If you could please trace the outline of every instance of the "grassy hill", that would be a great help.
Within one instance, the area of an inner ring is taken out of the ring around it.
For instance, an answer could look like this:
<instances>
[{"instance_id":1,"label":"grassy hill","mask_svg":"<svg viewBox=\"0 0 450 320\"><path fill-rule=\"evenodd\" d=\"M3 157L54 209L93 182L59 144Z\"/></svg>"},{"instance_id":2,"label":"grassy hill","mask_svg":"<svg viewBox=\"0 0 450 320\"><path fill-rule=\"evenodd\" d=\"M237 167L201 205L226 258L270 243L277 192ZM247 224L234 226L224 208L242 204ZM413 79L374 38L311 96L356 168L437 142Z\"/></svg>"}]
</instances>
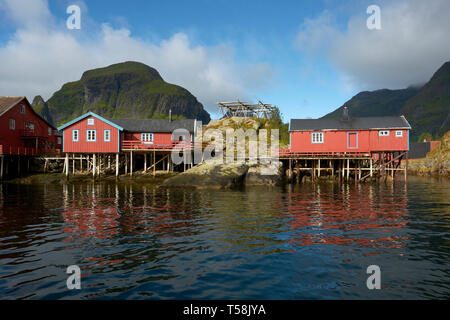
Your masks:
<instances>
[{"instance_id":1,"label":"grassy hill","mask_svg":"<svg viewBox=\"0 0 450 320\"><path fill-rule=\"evenodd\" d=\"M171 109L174 117L195 118L207 123L210 119L210 115L190 92L182 87L165 82L156 70L144 64L137 62L125 62L106 67L87 71L83 74L80 80L64 84L61 89L53 94L46 104L54 124L59 125L83 114L89 111L111 118L145 118L166 117ZM36 109L42 116L44 108L37 106Z\"/></svg>"},{"instance_id":2,"label":"grassy hill","mask_svg":"<svg viewBox=\"0 0 450 320\"><path fill-rule=\"evenodd\" d=\"M450 62L446 62L432 77L423 87L410 87L405 89L395 90L384 89L380 90L360 92L342 106L323 117L335 118L340 117L344 106L348 107L351 115L356 117L375 116L383 116L404 115L412 126L411 139L416 141L423 133L429 133L436 138L440 137L450 129Z\"/></svg>"}]
</instances>

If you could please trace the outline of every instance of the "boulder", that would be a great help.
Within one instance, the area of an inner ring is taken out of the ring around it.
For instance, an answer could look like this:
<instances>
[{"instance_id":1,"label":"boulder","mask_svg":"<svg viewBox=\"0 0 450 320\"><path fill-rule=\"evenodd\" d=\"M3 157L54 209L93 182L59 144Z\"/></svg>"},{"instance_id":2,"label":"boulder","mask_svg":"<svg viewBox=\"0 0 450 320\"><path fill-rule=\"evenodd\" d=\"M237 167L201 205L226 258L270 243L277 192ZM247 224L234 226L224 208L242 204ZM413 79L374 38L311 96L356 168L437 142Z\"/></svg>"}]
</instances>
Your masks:
<instances>
[{"instance_id":1,"label":"boulder","mask_svg":"<svg viewBox=\"0 0 450 320\"><path fill-rule=\"evenodd\" d=\"M278 162L278 167L268 164L258 164L250 166L245 177L244 183L248 186L263 185L275 185L280 183L282 179L282 162Z\"/></svg>"},{"instance_id":2,"label":"boulder","mask_svg":"<svg viewBox=\"0 0 450 320\"><path fill-rule=\"evenodd\" d=\"M208 160L178 175L165 180L162 185L165 186L189 186L203 188L207 187L218 188L231 188L243 184L247 172L249 167L246 163L238 163L228 164L224 163L220 160Z\"/></svg>"}]
</instances>

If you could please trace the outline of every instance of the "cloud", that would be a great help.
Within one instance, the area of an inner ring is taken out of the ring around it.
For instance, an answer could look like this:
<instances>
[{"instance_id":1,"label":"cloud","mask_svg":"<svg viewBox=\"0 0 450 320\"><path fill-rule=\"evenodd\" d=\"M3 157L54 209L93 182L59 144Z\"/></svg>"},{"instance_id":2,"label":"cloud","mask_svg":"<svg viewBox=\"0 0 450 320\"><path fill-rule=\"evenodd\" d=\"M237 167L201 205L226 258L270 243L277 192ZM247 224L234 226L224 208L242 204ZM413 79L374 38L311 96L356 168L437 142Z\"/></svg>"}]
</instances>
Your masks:
<instances>
[{"instance_id":1,"label":"cloud","mask_svg":"<svg viewBox=\"0 0 450 320\"><path fill-rule=\"evenodd\" d=\"M361 89L403 88L409 85L426 82L441 65L450 59L450 41L448 41L448 32L450 28L450 2L446 0L423 1L419 0L387 2L380 3L381 15L381 30L369 30L366 25L366 20L369 16L364 12L351 18L345 28L341 30L332 14L325 12L315 19L305 21L302 26L297 36L297 45L300 50L309 56L325 55L329 62L340 71L345 86Z\"/></svg>"},{"instance_id":2,"label":"cloud","mask_svg":"<svg viewBox=\"0 0 450 320\"><path fill-rule=\"evenodd\" d=\"M0 95L25 95L31 98L38 94L47 99L66 82L78 80L84 71L94 68L103 67L111 64L130 60L142 62L157 69L166 81L185 87L192 93L211 111L216 112L216 104L219 100L244 99L254 91L265 87L272 76L272 68L266 63L249 64L237 62L233 48L225 43L212 46L194 45L187 35L183 33L174 34L170 38L157 42L146 41L132 36L131 31L126 28L114 28L105 22L93 35L90 28L88 37L84 30L76 31L65 29L65 23L57 23L48 10L47 1L33 1L33 8L27 7L29 1L0 0L0 11L3 11L6 17L17 24L16 32L4 46L0 43L0 59L2 66L0 70ZM32 18L27 23L19 22L28 17Z\"/></svg>"}]
</instances>

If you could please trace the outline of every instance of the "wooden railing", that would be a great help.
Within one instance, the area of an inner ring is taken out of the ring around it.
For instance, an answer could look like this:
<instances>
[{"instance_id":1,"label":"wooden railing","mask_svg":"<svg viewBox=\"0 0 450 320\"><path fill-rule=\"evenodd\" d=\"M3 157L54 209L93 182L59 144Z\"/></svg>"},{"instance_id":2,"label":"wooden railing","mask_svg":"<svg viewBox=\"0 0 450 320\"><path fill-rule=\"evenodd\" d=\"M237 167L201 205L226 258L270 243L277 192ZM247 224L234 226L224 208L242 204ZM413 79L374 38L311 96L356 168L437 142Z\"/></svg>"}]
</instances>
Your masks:
<instances>
[{"instance_id":1,"label":"wooden railing","mask_svg":"<svg viewBox=\"0 0 450 320\"><path fill-rule=\"evenodd\" d=\"M5 144L0 144L0 154L15 155L26 155L35 156L47 154L52 155L60 154L62 150L58 149L54 149L36 148L31 147L13 146Z\"/></svg>"},{"instance_id":2,"label":"wooden railing","mask_svg":"<svg viewBox=\"0 0 450 320\"><path fill-rule=\"evenodd\" d=\"M289 148L285 148L283 149L279 149L279 157L344 157L348 158L357 157L369 157L372 155L368 152L292 152Z\"/></svg>"},{"instance_id":3,"label":"wooden railing","mask_svg":"<svg viewBox=\"0 0 450 320\"><path fill-rule=\"evenodd\" d=\"M169 151L175 149L193 149L196 147L201 148L202 144L190 142L180 141L173 141L168 144L156 144L147 142L143 142L139 140L124 140L121 144L121 150L152 150L156 149L161 150L167 150Z\"/></svg>"}]
</instances>

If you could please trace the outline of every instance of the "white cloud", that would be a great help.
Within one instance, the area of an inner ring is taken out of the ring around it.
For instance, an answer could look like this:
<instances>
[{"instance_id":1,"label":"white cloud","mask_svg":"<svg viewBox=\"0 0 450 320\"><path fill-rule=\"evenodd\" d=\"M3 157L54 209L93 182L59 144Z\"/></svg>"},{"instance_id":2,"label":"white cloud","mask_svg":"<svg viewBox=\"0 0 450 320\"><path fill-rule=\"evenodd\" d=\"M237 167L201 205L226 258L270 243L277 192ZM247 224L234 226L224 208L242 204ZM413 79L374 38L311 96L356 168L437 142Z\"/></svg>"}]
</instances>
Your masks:
<instances>
[{"instance_id":1,"label":"white cloud","mask_svg":"<svg viewBox=\"0 0 450 320\"><path fill-rule=\"evenodd\" d=\"M369 16L364 12L350 19L345 30L341 31L330 13L326 12L315 19L306 21L302 26L297 38L297 44L300 50L308 54L324 54L329 60L331 64L341 71L345 86L361 89L402 88L412 84L425 83L442 64L450 59L450 41L448 41L448 33L450 29L450 1L446 0L423 1L419 0L408 1L388 1L380 3L381 13L381 30L369 30L366 26L366 20Z\"/></svg>"},{"instance_id":2,"label":"white cloud","mask_svg":"<svg viewBox=\"0 0 450 320\"><path fill-rule=\"evenodd\" d=\"M78 31L67 30L64 23L55 24L51 15L46 1L33 1L33 7L27 7L29 1L0 0L0 10L19 27L7 44L0 44L0 95L26 95L31 99L38 94L47 99L66 82L78 80L85 70L102 67L115 63L132 60L144 63L157 69L166 81L183 86L198 98L209 110L214 112L218 101L240 98L244 99L255 90L263 88L272 76L272 68L265 63L255 64L244 64L236 62L233 49L230 45L205 46L193 45L186 34L178 33L169 38L158 43L144 41L132 36L130 30L125 28L116 29L107 24L103 24L97 33L88 37ZM24 23L20 21L30 16L30 22Z\"/></svg>"}]
</instances>

